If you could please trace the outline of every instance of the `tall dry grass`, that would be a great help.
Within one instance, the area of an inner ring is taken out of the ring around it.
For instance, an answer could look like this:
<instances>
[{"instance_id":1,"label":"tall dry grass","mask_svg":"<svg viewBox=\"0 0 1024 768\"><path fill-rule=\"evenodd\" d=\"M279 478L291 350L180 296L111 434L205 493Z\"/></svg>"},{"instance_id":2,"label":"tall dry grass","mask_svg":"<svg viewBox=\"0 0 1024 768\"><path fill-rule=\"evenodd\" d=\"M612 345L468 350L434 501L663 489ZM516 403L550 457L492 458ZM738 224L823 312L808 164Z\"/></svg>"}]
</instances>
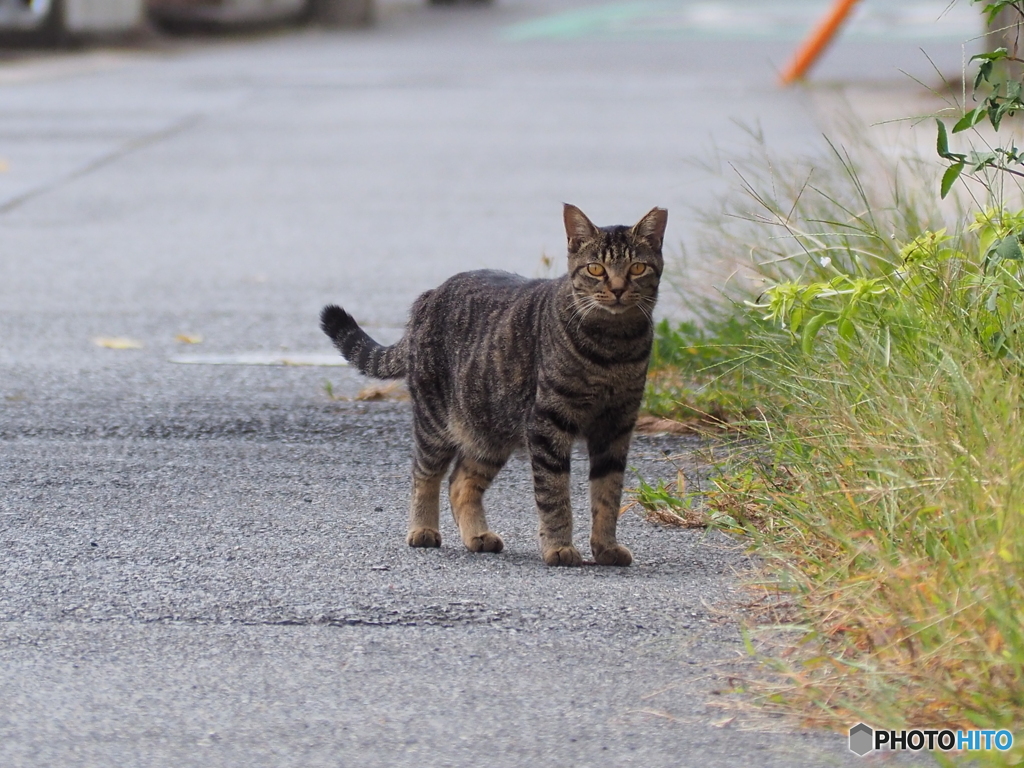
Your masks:
<instances>
[{"instance_id":1,"label":"tall dry grass","mask_svg":"<svg viewBox=\"0 0 1024 768\"><path fill-rule=\"evenodd\" d=\"M719 300L704 304L703 337L688 326L662 326L658 337L667 369L704 376L702 393L716 392L743 404L732 420L753 440L747 450L734 452L706 499L717 523L746 531L769 568L766 580L791 599L804 635L790 648L761 649L779 677L759 688L764 699L842 728L862 719L884 728L957 726L1008 729L1020 736L1012 752L981 755L990 764L1015 765L1024 759L1024 485L1024 252L1024 215L1008 210L1016 191L1001 179L945 208L938 203L938 163L901 160L861 145L802 162L777 163L764 152L736 166L744 192L708 221L706 248L738 267ZM669 414L673 402L690 407L655 377L649 401Z\"/></svg>"}]
</instances>

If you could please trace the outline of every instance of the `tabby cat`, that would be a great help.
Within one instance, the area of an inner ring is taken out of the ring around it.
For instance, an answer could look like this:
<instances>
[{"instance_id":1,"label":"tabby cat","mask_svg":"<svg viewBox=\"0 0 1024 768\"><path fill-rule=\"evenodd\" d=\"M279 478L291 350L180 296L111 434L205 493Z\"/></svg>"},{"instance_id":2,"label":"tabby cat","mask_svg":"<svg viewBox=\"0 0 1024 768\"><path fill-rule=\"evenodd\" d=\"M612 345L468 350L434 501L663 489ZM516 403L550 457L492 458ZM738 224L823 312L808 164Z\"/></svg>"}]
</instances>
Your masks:
<instances>
[{"instance_id":1,"label":"tabby cat","mask_svg":"<svg viewBox=\"0 0 1024 768\"><path fill-rule=\"evenodd\" d=\"M597 564L623 566L632 563L632 553L616 541L616 527L627 455L644 387L653 334L652 316L663 266L662 247L668 211L655 207L634 226L596 227L577 207L565 204L564 220L568 242L568 273L556 279L529 279L496 270L461 273L415 300L403 339L386 348L370 338L344 309L330 304L321 312L321 327L347 359L366 375L382 379L406 378L413 406L414 452L412 494L407 543L415 547L440 547L439 494L443 477L454 460L449 487L451 507L465 547L474 552L501 552L503 540L487 527L481 496L517 446L527 445L532 465L542 556L548 565L578 566L583 558L573 543L569 477L571 450L576 438L587 441L592 515L591 550Z\"/></svg>"}]
</instances>

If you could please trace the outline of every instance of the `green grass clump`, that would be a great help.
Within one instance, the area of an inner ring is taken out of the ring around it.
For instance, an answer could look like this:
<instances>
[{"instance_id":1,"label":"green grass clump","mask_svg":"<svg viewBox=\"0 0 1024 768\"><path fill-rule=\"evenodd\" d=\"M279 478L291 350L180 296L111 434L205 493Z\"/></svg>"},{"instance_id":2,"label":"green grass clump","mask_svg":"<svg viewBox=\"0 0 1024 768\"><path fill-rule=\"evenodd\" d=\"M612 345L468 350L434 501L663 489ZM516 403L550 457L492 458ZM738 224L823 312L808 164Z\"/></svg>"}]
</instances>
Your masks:
<instances>
[{"instance_id":1,"label":"green grass clump","mask_svg":"<svg viewBox=\"0 0 1024 768\"><path fill-rule=\"evenodd\" d=\"M647 413L700 427L715 426L724 427L747 418L767 394L743 363L747 341L753 327L761 323L754 314L716 317L713 310L708 312L703 322L691 321L672 323L664 319L656 326L649 378L643 408Z\"/></svg>"},{"instance_id":2,"label":"green grass clump","mask_svg":"<svg viewBox=\"0 0 1024 768\"><path fill-rule=\"evenodd\" d=\"M989 206L969 205L943 222L929 176L905 165L886 175L877 156L871 166L874 186L865 182L850 154L836 150L828 161L784 184L770 169L743 174L751 212L735 205L716 230L711 245L726 258L753 255L752 270L720 302L704 307L705 325L660 326L649 407L670 413L673 401L685 412L689 402L663 385L659 370L673 370L682 382L695 376L754 440L733 454L705 500L717 523L746 531L774 573L773 584L794 597L798 622L807 628L798 652L769 658L786 683L762 687L765 698L842 728L862 719L884 728L953 726L1008 729L1019 738L1014 750L971 755L990 764L1016 765L1024 758L1024 410L1024 212L1009 210L997 179L989 188ZM924 179L910 190L903 179Z\"/></svg>"}]
</instances>

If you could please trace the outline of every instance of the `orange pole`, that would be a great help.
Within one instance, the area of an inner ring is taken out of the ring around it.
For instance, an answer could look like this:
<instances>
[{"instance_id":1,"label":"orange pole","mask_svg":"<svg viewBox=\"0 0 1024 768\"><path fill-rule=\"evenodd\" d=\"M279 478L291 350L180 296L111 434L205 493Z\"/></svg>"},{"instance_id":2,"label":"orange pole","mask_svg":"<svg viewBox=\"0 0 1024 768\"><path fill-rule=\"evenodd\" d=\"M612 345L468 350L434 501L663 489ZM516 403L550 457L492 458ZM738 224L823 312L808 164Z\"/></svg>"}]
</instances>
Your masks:
<instances>
[{"instance_id":1,"label":"orange pole","mask_svg":"<svg viewBox=\"0 0 1024 768\"><path fill-rule=\"evenodd\" d=\"M793 58L781 76L781 84L789 84L803 77L832 39L858 0L837 0L827 15L798 49Z\"/></svg>"}]
</instances>

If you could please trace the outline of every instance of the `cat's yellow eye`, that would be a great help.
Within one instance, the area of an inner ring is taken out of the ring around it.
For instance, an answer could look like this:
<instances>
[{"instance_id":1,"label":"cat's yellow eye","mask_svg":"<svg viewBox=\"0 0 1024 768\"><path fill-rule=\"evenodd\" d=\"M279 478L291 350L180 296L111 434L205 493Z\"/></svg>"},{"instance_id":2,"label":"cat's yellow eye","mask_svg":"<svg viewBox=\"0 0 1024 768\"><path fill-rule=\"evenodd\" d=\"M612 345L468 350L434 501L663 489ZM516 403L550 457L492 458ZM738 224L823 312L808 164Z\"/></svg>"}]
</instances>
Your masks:
<instances>
[{"instance_id":1,"label":"cat's yellow eye","mask_svg":"<svg viewBox=\"0 0 1024 768\"><path fill-rule=\"evenodd\" d=\"M596 263L592 263L587 265L587 270L590 275L596 277L600 277L604 275L606 271L603 265Z\"/></svg>"},{"instance_id":2,"label":"cat's yellow eye","mask_svg":"<svg viewBox=\"0 0 1024 768\"><path fill-rule=\"evenodd\" d=\"M647 269L647 264L636 262L631 264L628 271L630 275L634 276L638 276L644 273Z\"/></svg>"}]
</instances>

